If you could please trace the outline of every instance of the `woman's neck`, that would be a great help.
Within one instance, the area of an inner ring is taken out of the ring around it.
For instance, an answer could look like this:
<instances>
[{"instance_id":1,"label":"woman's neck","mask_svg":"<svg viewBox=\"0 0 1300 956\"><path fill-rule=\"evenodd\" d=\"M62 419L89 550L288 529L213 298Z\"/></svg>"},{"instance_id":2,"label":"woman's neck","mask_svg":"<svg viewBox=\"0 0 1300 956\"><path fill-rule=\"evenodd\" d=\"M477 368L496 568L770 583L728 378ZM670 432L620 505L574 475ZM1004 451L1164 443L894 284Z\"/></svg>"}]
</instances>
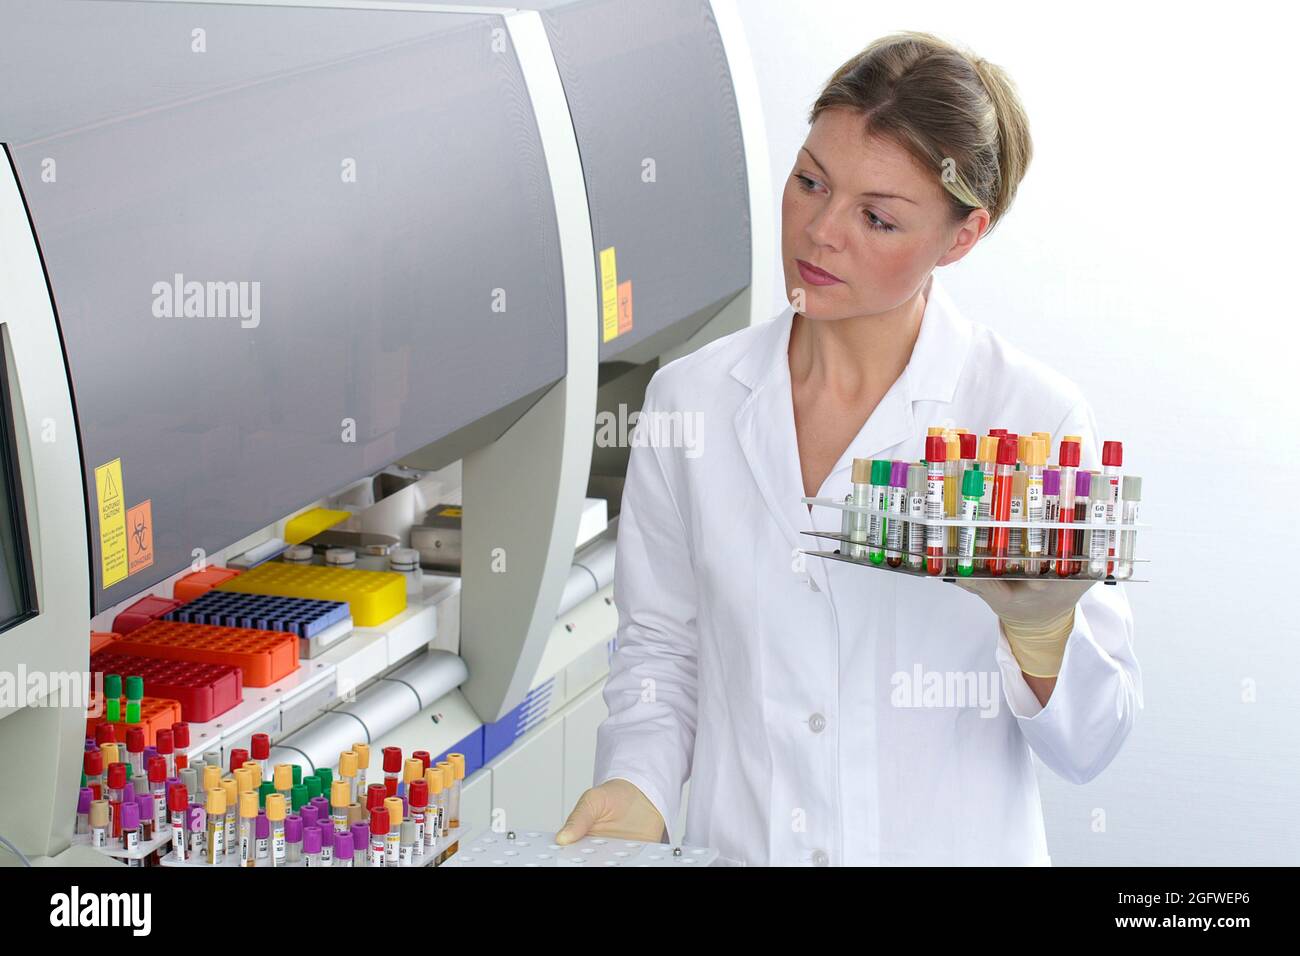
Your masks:
<instances>
[{"instance_id":1,"label":"woman's neck","mask_svg":"<svg viewBox=\"0 0 1300 956\"><path fill-rule=\"evenodd\" d=\"M910 298L889 312L834 320L813 321L795 312L790 336L789 360L792 388L812 391L850 405L863 401L874 403L883 396L906 368L918 337L925 308L928 283Z\"/></svg>"}]
</instances>

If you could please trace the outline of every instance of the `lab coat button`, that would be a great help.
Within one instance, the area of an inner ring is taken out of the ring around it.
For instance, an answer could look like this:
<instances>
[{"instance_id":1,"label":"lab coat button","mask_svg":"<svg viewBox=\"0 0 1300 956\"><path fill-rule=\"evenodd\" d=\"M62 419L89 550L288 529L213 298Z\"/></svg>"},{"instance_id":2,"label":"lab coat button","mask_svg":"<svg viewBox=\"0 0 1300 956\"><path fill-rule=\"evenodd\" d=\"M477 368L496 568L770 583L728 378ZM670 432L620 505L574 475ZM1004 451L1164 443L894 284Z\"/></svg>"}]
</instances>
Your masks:
<instances>
[{"instance_id":1,"label":"lab coat button","mask_svg":"<svg viewBox=\"0 0 1300 956\"><path fill-rule=\"evenodd\" d=\"M811 730L815 733L820 733L826 728L826 719L821 713L814 713L809 719L809 725Z\"/></svg>"},{"instance_id":2,"label":"lab coat button","mask_svg":"<svg viewBox=\"0 0 1300 956\"><path fill-rule=\"evenodd\" d=\"M807 579L810 589L814 592L819 592L820 589L815 580L811 576Z\"/></svg>"},{"instance_id":3,"label":"lab coat button","mask_svg":"<svg viewBox=\"0 0 1300 956\"><path fill-rule=\"evenodd\" d=\"M818 849L813 852L812 857L812 861L815 866L827 866L829 863L829 859L828 855L825 851Z\"/></svg>"}]
</instances>

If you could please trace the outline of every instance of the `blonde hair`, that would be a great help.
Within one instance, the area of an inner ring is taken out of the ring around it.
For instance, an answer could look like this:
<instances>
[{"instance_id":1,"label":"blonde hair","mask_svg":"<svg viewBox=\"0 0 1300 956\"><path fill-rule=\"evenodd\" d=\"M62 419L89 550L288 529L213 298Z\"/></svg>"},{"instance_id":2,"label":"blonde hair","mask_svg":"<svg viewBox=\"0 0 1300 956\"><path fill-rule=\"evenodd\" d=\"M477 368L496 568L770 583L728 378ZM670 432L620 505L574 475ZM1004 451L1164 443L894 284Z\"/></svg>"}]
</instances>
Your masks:
<instances>
[{"instance_id":1,"label":"blonde hair","mask_svg":"<svg viewBox=\"0 0 1300 956\"><path fill-rule=\"evenodd\" d=\"M952 200L957 218L978 207L989 211L991 229L1008 210L1031 159L1032 145L1028 120L1011 80L1001 68L927 33L905 32L879 38L838 68L816 100L809 114L810 125L826 109L841 107L863 112L867 132L889 137L905 149L925 168L934 170Z\"/></svg>"}]
</instances>

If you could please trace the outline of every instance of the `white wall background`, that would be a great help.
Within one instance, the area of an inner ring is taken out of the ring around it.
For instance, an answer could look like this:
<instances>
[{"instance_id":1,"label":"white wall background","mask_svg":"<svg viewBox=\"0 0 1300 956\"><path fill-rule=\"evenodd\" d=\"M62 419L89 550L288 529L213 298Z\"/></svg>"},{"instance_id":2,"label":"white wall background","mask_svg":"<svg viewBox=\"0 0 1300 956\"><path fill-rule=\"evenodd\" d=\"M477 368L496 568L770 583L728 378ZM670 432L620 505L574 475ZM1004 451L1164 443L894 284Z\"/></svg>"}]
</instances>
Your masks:
<instances>
[{"instance_id":1,"label":"white wall background","mask_svg":"<svg viewBox=\"0 0 1300 956\"><path fill-rule=\"evenodd\" d=\"M1068 8L1053 4L740 0L763 99L777 208L816 93L835 68L878 35L905 28L935 33L1005 67L1018 85L1030 118L1036 155L1011 212L985 244L941 274L963 311L1074 378L1093 404L1103 433L1125 441L1125 470L1144 476L1143 520L1155 525L1138 544L1152 583L1127 585L1135 616L1146 706L1121 754L1090 785L1073 786L1039 766L1050 851L1056 864L1295 864L1300 861L1300 628L1297 622L1297 447L1300 442L1296 301L1288 291L1300 244L1294 36L1281 5L1260 3L1216 4L1213 14L1174 4L1096 3ZM785 307L778 245L771 314Z\"/></svg>"}]
</instances>

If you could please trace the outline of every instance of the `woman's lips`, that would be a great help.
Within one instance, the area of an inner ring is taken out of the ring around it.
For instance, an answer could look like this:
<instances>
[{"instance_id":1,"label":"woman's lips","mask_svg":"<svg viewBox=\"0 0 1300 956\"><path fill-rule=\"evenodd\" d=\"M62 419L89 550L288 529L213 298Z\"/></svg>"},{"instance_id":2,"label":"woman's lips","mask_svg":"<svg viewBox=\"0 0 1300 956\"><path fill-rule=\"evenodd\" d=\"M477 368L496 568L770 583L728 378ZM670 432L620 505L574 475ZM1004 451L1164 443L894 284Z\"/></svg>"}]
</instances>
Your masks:
<instances>
[{"instance_id":1,"label":"woman's lips","mask_svg":"<svg viewBox=\"0 0 1300 956\"><path fill-rule=\"evenodd\" d=\"M800 259L796 259L797 267L804 281L816 286L826 286L841 283L843 280Z\"/></svg>"}]
</instances>

